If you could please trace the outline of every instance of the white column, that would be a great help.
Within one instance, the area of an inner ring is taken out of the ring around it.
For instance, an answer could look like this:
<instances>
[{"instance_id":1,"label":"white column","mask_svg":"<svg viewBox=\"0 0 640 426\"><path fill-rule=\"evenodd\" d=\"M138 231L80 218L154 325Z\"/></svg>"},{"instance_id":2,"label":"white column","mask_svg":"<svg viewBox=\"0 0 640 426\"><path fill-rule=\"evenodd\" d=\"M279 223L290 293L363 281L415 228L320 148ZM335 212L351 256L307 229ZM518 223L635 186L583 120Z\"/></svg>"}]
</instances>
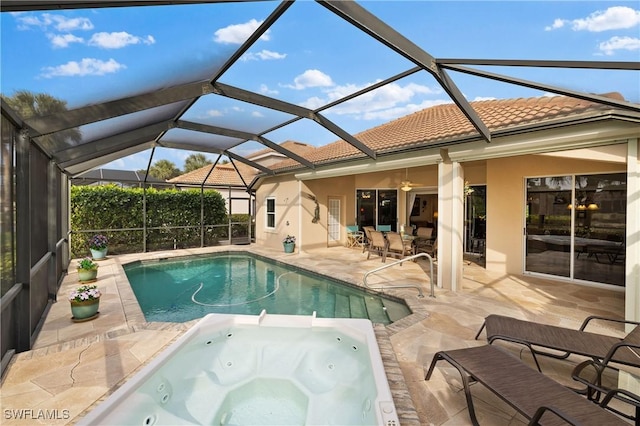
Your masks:
<instances>
[{"instance_id":1,"label":"white column","mask_svg":"<svg viewBox=\"0 0 640 426\"><path fill-rule=\"evenodd\" d=\"M442 149L440 153L441 159L438 163L438 218L437 229L438 252L437 256L438 262L438 287L449 289L456 291L461 288L463 257L463 212L464 188L463 171L460 163L452 162L448 156L447 150Z\"/></svg>"},{"instance_id":2,"label":"white column","mask_svg":"<svg viewBox=\"0 0 640 426\"><path fill-rule=\"evenodd\" d=\"M640 140L631 138L628 142L627 165L627 191L626 236L625 274L626 278L625 283L625 319L636 321L640 321L640 205L640 169L639 148Z\"/></svg>"}]
</instances>

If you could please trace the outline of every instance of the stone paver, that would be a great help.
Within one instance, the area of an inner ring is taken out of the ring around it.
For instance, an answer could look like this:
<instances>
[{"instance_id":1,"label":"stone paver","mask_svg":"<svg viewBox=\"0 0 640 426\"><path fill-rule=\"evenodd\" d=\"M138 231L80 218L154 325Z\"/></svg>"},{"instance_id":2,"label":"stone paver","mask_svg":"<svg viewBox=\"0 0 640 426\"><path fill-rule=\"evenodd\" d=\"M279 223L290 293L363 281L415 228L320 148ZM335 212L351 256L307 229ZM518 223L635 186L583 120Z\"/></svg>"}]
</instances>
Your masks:
<instances>
[{"instance_id":1,"label":"stone paver","mask_svg":"<svg viewBox=\"0 0 640 426\"><path fill-rule=\"evenodd\" d=\"M379 256L368 260L361 250L339 247L287 254L252 245L208 248L114 256L100 262L98 286L103 293L98 319L83 323L73 323L66 297L78 284L73 267L65 279L32 350L14 356L2 381L1 397L3 424L19 425L42 424L73 424L193 324L146 323L121 266L135 260L224 251L249 251L316 272L324 273L361 287L364 273L381 265ZM436 288L436 297L419 297L416 288L385 289L385 293L404 298L413 311L412 315L386 327L376 325L376 332L402 425L466 425L470 423L458 373L444 363L439 365L430 381L424 381L424 373L436 351L485 344L473 339L484 317L492 312L571 327L578 327L583 318L591 314L624 317L624 293L525 276L498 276L470 262L464 269L463 289L456 293ZM473 389L479 421L483 424L502 425L527 424L510 407L480 385ZM426 260L389 268L371 278L370 285L377 286L392 283L419 285L425 295L429 295L429 274ZM566 380L574 360L562 363L546 360L544 370L559 381ZM623 330L603 327L602 332L618 334Z\"/></svg>"}]
</instances>

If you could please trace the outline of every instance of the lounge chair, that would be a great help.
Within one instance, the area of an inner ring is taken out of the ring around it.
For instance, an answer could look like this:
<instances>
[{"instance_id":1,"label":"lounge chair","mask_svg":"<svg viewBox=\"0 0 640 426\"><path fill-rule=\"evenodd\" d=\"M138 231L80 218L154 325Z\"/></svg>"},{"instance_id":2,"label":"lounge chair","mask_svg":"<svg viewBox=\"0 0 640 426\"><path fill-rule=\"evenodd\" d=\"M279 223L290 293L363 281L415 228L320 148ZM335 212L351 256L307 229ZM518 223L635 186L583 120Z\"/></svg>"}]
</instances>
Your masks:
<instances>
[{"instance_id":1,"label":"lounge chair","mask_svg":"<svg viewBox=\"0 0 640 426\"><path fill-rule=\"evenodd\" d=\"M550 378L526 365L514 356L495 346L486 345L477 347L437 352L434 356L425 378L429 381L438 360L446 360L460 372L462 380L470 418L474 425L478 425L470 388L470 381L479 382L527 418L531 424L546 424L629 425L624 420L604 409L605 405L597 405ZM618 390L611 390L610 394L616 394Z\"/></svg>"},{"instance_id":2,"label":"lounge chair","mask_svg":"<svg viewBox=\"0 0 640 426\"><path fill-rule=\"evenodd\" d=\"M623 346L616 346L602 361L586 360L577 365L572 372L572 378L578 382L586 385L586 392L584 392L589 400L607 405L608 409L619 415L634 421L636 425L640 424L640 398L627 389L613 395L610 391L619 387L624 387L628 385L630 389L636 390L640 380L638 369L628 369L621 366L612 361L616 350L620 350ZM611 398L616 398L616 399L630 405L635 414L631 414L615 407L608 406ZM640 354L640 345L627 345L636 349Z\"/></svg>"},{"instance_id":3,"label":"lounge chair","mask_svg":"<svg viewBox=\"0 0 640 426\"><path fill-rule=\"evenodd\" d=\"M531 352L538 368L541 371L536 355L538 354L563 359L572 354L582 355L597 360L604 360L609 353L613 350L613 361L632 366L640 366L640 351L632 345L640 345L640 322L621 320L597 316L588 316L578 330L528 321L500 315L488 315L475 337L477 339L485 328L487 339L490 344L497 340L502 340L527 346ZM636 327L623 338L587 332L585 329L591 320L599 320L636 325ZM560 352L556 353L538 349L543 348Z\"/></svg>"}]
</instances>

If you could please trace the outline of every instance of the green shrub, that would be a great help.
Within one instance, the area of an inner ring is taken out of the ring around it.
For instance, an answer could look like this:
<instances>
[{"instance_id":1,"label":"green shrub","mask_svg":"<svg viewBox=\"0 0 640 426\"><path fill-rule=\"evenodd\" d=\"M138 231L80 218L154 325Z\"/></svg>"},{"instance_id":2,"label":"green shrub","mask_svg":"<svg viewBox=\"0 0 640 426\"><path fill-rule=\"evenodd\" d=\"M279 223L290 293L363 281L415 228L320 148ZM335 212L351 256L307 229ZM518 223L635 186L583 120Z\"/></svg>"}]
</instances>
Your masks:
<instances>
[{"instance_id":1,"label":"green shrub","mask_svg":"<svg viewBox=\"0 0 640 426\"><path fill-rule=\"evenodd\" d=\"M140 188L123 188L112 184L100 186L71 186L71 245L72 257L82 257L88 253L88 239L98 232L109 238L109 253L114 254L141 252L143 248L143 226L144 222L143 209L144 191ZM146 204L147 250L156 250L193 247L200 247L201 205L201 193L199 189L179 190L158 190L151 188L146 190ZM205 225L227 224L225 201L219 191L207 190L202 195ZM119 232L115 229L126 229Z\"/></svg>"}]
</instances>

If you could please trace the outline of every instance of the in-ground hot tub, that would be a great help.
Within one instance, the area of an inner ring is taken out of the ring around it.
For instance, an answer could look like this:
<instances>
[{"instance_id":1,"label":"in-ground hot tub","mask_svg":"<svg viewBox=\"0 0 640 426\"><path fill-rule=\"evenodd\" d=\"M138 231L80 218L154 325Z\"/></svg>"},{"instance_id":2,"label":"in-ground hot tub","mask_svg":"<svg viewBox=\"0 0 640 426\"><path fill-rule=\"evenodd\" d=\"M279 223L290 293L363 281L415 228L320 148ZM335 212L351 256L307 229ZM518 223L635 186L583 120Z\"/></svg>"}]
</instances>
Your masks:
<instances>
[{"instance_id":1,"label":"in-ground hot tub","mask_svg":"<svg viewBox=\"0 0 640 426\"><path fill-rule=\"evenodd\" d=\"M235 424L270 425L300 424L317 425L400 425L397 416L371 322L365 319L336 319L291 315L270 315L263 311L259 316L245 315L211 314L206 316L81 420L78 424L159 425L205 424L228 425Z\"/></svg>"}]
</instances>

